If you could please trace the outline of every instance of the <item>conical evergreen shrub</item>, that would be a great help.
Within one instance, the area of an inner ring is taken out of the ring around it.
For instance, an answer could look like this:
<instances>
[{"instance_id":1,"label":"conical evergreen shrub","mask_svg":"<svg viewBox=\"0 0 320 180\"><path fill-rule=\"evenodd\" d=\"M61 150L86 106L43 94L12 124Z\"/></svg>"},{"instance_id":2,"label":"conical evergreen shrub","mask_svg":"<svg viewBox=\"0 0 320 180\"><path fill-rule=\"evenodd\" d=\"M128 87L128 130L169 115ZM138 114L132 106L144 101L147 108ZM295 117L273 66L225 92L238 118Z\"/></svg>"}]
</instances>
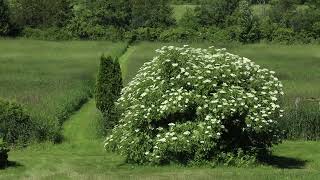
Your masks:
<instances>
[{"instance_id":1,"label":"conical evergreen shrub","mask_svg":"<svg viewBox=\"0 0 320 180\"><path fill-rule=\"evenodd\" d=\"M118 61L118 58L114 58L110 56L102 56L100 60L100 67L97 79L95 94L96 102L96 107L102 112L104 119L103 125L104 129L108 129L112 128L116 124L118 120L117 115L115 108L115 104L116 100L120 97L122 86L123 88L121 70L120 65Z\"/></svg>"}]
</instances>

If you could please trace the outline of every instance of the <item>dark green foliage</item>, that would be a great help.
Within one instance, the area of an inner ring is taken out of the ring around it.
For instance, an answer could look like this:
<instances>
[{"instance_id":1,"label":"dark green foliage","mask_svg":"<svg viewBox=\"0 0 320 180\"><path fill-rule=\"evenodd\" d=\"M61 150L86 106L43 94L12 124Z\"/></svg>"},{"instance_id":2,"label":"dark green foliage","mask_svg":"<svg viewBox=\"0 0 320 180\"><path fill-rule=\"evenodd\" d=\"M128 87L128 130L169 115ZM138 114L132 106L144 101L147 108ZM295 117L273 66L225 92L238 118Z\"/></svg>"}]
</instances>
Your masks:
<instances>
[{"instance_id":1,"label":"dark green foliage","mask_svg":"<svg viewBox=\"0 0 320 180\"><path fill-rule=\"evenodd\" d=\"M320 38L320 20L319 22L315 22L313 25L313 29L312 27L314 33L316 36L316 38Z\"/></svg>"},{"instance_id":2,"label":"dark green foliage","mask_svg":"<svg viewBox=\"0 0 320 180\"><path fill-rule=\"evenodd\" d=\"M189 4L199 4L204 0L171 0L169 1L173 4L184 4L182 5Z\"/></svg>"},{"instance_id":3,"label":"dark green foliage","mask_svg":"<svg viewBox=\"0 0 320 180\"><path fill-rule=\"evenodd\" d=\"M27 27L26 29L25 27L21 33L22 36L27 38L43 40L69 40L73 38L73 36L64 29L60 28L53 27L44 29L30 28Z\"/></svg>"},{"instance_id":4,"label":"dark green foliage","mask_svg":"<svg viewBox=\"0 0 320 180\"><path fill-rule=\"evenodd\" d=\"M3 137L4 141L10 144L23 144L27 142L31 138L33 130L33 126L29 116L26 112L22 107L21 105L0 99L0 137Z\"/></svg>"},{"instance_id":5,"label":"dark green foliage","mask_svg":"<svg viewBox=\"0 0 320 180\"><path fill-rule=\"evenodd\" d=\"M306 4L307 4L316 8L319 8L320 6L320 0L307 0Z\"/></svg>"},{"instance_id":6,"label":"dark green foliage","mask_svg":"<svg viewBox=\"0 0 320 180\"><path fill-rule=\"evenodd\" d=\"M163 29L161 28L141 27L134 30L130 31L127 32L126 37L128 39L132 42L137 41L155 41L159 40L160 37L162 32L163 32Z\"/></svg>"},{"instance_id":7,"label":"dark green foliage","mask_svg":"<svg viewBox=\"0 0 320 180\"><path fill-rule=\"evenodd\" d=\"M199 26L198 18L197 18L195 13L193 9L188 8L187 10L178 23L179 26L184 28L191 29L198 29L200 25Z\"/></svg>"},{"instance_id":8,"label":"dark green foliage","mask_svg":"<svg viewBox=\"0 0 320 180\"><path fill-rule=\"evenodd\" d=\"M249 2L252 4L266 4L270 2L272 0L250 0Z\"/></svg>"},{"instance_id":9,"label":"dark green foliage","mask_svg":"<svg viewBox=\"0 0 320 180\"><path fill-rule=\"evenodd\" d=\"M293 1L291 0L273 0L271 3L272 7L269 13L269 15L273 22L275 22L281 25L286 27L288 25L288 21L292 15L292 14L295 9L295 5Z\"/></svg>"},{"instance_id":10,"label":"dark green foliage","mask_svg":"<svg viewBox=\"0 0 320 180\"><path fill-rule=\"evenodd\" d=\"M293 30L289 28L279 28L275 30L272 36L272 40L276 42L287 44L288 44L292 43L294 39L294 35L295 35Z\"/></svg>"},{"instance_id":11,"label":"dark green foliage","mask_svg":"<svg viewBox=\"0 0 320 180\"><path fill-rule=\"evenodd\" d=\"M239 6L234 16L237 18L237 25L238 25L240 29L239 36L239 41L245 43L250 43L258 41L260 38L259 26L258 26L256 18L254 17L251 9L247 0L242 0L244 1L240 1Z\"/></svg>"},{"instance_id":12,"label":"dark green foliage","mask_svg":"<svg viewBox=\"0 0 320 180\"><path fill-rule=\"evenodd\" d=\"M0 36L2 36L7 35L10 30L10 25L9 12L9 8L7 3L6 0L0 0Z\"/></svg>"},{"instance_id":13,"label":"dark green foliage","mask_svg":"<svg viewBox=\"0 0 320 180\"><path fill-rule=\"evenodd\" d=\"M98 23L103 26L127 27L129 26L131 19L131 5L130 1L126 0L101 0L96 2L96 6L94 12L98 20Z\"/></svg>"},{"instance_id":14,"label":"dark green foliage","mask_svg":"<svg viewBox=\"0 0 320 180\"><path fill-rule=\"evenodd\" d=\"M62 27L66 25L68 20L71 15L71 3L67 0L54 0L56 1L48 0L16 0L12 2L13 15L12 18L15 24L21 27L25 27L26 26L35 28L44 27L51 27L55 26L58 27Z\"/></svg>"},{"instance_id":15,"label":"dark green foliage","mask_svg":"<svg viewBox=\"0 0 320 180\"><path fill-rule=\"evenodd\" d=\"M100 66L97 79L96 86L95 94L96 102L96 106L102 113L104 117L104 129L111 129L116 124L118 120L118 116L115 107L115 103L120 96L121 90L123 86L122 81L122 77L120 65L117 58L113 58L110 56L105 57L103 55L100 60Z\"/></svg>"},{"instance_id":16,"label":"dark green foliage","mask_svg":"<svg viewBox=\"0 0 320 180\"><path fill-rule=\"evenodd\" d=\"M132 2L132 20L131 24L133 28L144 27L151 27L155 28L160 27L167 27L173 25L175 22L172 16L173 16L173 12L168 0L131 0Z\"/></svg>"},{"instance_id":17,"label":"dark green foliage","mask_svg":"<svg viewBox=\"0 0 320 180\"><path fill-rule=\"evenodd\" d=\"M260 30L259 30L261 33L261 39L266 39L264 40L272 41L272 36L275 29L276 28L274 23L273 23L269 17L264 17L259 19L259 23L260 27L259 25Z\"/></svg>"},{"instance_id":18,"label":"dark green foliage","mask_svg":"<svg viewBox=\"0 0 320 180\"><path fill-rule=\"evenodd\" d=\"M9 148L8 150L6 143L2 140L4 139L0 138L0 169L5 167L6 166L7 166L8 160L8 156Z\"/></svg>"},{"instance_id":19,"label":"dark green foliage","mask_svg":"<svg viewBox=\"0 0 320 180\"><path fill-rule=\"evenodd\" d=\"M97 40L127 40L131 42L144 40L155 41L166 41L175 40L192 42L197 41L219 41L213 39L213 35L224 41L237 41L243 43L253 43L261 40L281 42L284 38L284 43L288 43L288 39L284 35L283 29L289 29L293 31L290 43L308 43L315 42L320 38L318 25L320 17L320 0L201 0L88 0L59 0L55 1L47 0L9 0L10 14L5 0L0 0L0 6L0 35L22 36L35 39L56 40L82 39ZM195 9L191 8L187 10L177 24L174 19L172 4L192 4ZM212 28L220 29L218 35L210 34ZM263 13L259 13L260 9L264 9ZM205 33L207 37L200 33Z\"/></svg>"},{"instance_id":20,"label":"dark green foliage","mask_svg":"<svg viewBox=\"0 0 320 180\"><path fill-rule=\"evenodd\" d=\"M73 15L73 16L70 21L66 28L67 30L73 37L81 39L88 39L94 35L96 37L101 37L102 31L101 33L102 26L98 25L97 22L98 21L94 14L92 10L86 6L80 4L80 5L75 6L72 11Z\"/></svg>"},{"instance_id":21,"label":"dark green foliage","mask_svg":"<svg viewBox=\"0 0 320 180\"><path fill-rule=\"evenodd\" d=\"M183 42L192 41L196 41L197 35L198 35L196 31L192 29L188 29L177 27L179 28L174 28L166 30L163 32L161 34L159 38L160 41L167 42L173 42L171 41L178 42Z\"/></svg>"},{"instance_id":22,"label":"dark green foliage","mask_svg":"<svg viewBox=\"0 0 320 180\"><path fill-rule=\"evenodd\" d=\"M203 26L212 26L212 25L220 27L224 27L227 20L233 13L237 7L238 5L238 1L236 0L206 0L200 6L195 9L196 14L199 19L199 23Z\"/></svg>"}]
</instances>

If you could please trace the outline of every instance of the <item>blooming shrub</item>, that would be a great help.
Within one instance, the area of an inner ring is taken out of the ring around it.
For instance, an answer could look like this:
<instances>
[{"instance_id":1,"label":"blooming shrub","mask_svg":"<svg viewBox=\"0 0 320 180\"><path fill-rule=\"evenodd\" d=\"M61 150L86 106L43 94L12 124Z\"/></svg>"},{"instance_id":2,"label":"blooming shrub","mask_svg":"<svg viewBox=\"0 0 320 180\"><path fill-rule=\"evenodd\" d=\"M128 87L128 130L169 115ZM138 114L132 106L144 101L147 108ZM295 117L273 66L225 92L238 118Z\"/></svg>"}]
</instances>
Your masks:
<instances>
[{"instance_id":1,"label":"blooming shrub","mask_svg":"<svg viewBox=\"0 0 320 180\"><path fill-rule=\"evenodd\" d=\"M247 155L252 153L259 154L267 151L274 144L280 142L281 138L276 119L281 115L282 111L278 105L279 97L283 94L281 82L274 76L275 72L263 69L246 58L231 54L224 49L197 49L186 46L182 47L165 46L157 50L158 56L154 57L152 61L144 64L134 79L123 89L121 97L117 102L117 106L122 113L119 123L113 130L111 135L106 138L105 147L109 150L116 151L126 156L128 162L160 164L174 162L184 163L195 162L214 161L220 158L222 154L229 153L236 154L240 151Z\"/></svg>"}]
</instances>

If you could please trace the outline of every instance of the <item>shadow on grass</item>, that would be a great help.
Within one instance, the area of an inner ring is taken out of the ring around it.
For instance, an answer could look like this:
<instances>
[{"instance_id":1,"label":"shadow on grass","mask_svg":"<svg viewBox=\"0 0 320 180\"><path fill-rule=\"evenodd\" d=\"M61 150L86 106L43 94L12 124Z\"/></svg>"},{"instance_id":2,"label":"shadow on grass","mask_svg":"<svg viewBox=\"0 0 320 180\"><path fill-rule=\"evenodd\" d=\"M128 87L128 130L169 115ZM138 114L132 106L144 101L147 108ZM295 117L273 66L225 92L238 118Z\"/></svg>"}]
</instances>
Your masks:
<instances>
[{"instance_id":1,"label":"shadow on grass","mask_svg":"<svg viewBox=\"0 0 320 180\"><path fill-rule=\"evenodd\" d=\"M9 161L6 165L2 167L0 165L0 170L3 170L7 168L12 168L10 167L14 168L18 167L22 167L23 165L17 162L13 161Z\"/></svg>"},{"instance_id":2,"label":"shadow on grass","mask_svg":"<svg viewBox=\"0 0 320 180\"><path fill-rule=\"evenodd\" d=\"M261 162L274 167L284 169L300 169L304 168L307 162L308 162L307 160L303 160L294 158L279 156L271 156L266 159L262 160L261 161Z\"/></svg>"}]
</instances>

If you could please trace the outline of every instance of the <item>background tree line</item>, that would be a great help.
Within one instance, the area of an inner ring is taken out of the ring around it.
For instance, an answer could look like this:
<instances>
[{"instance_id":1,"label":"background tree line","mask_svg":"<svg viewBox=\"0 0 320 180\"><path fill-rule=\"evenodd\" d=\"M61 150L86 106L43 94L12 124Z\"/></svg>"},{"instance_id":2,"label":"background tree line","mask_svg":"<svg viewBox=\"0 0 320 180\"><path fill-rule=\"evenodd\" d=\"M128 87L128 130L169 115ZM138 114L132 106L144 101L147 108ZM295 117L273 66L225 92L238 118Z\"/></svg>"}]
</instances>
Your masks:
<instances>
[{"instance_id":1,"label":"background tree line","mask_svg":"<svg viewBox=\"0 0 320 180\"><path fill-rule=\"evenodd\" d=\"M287 43L298 42L309 43L320 39L320 0L205 0L58 0L54 1L48 0L0 0L0 36L23 36L42 39L84 39L133 40L186 41L238 41L244 43L250 43L263 40L268 41L274 41ZM194 9L190 8L186 11L181 19L177 20L173 18L172 4L195 4Z\"/></svg>"}]
</instances>

